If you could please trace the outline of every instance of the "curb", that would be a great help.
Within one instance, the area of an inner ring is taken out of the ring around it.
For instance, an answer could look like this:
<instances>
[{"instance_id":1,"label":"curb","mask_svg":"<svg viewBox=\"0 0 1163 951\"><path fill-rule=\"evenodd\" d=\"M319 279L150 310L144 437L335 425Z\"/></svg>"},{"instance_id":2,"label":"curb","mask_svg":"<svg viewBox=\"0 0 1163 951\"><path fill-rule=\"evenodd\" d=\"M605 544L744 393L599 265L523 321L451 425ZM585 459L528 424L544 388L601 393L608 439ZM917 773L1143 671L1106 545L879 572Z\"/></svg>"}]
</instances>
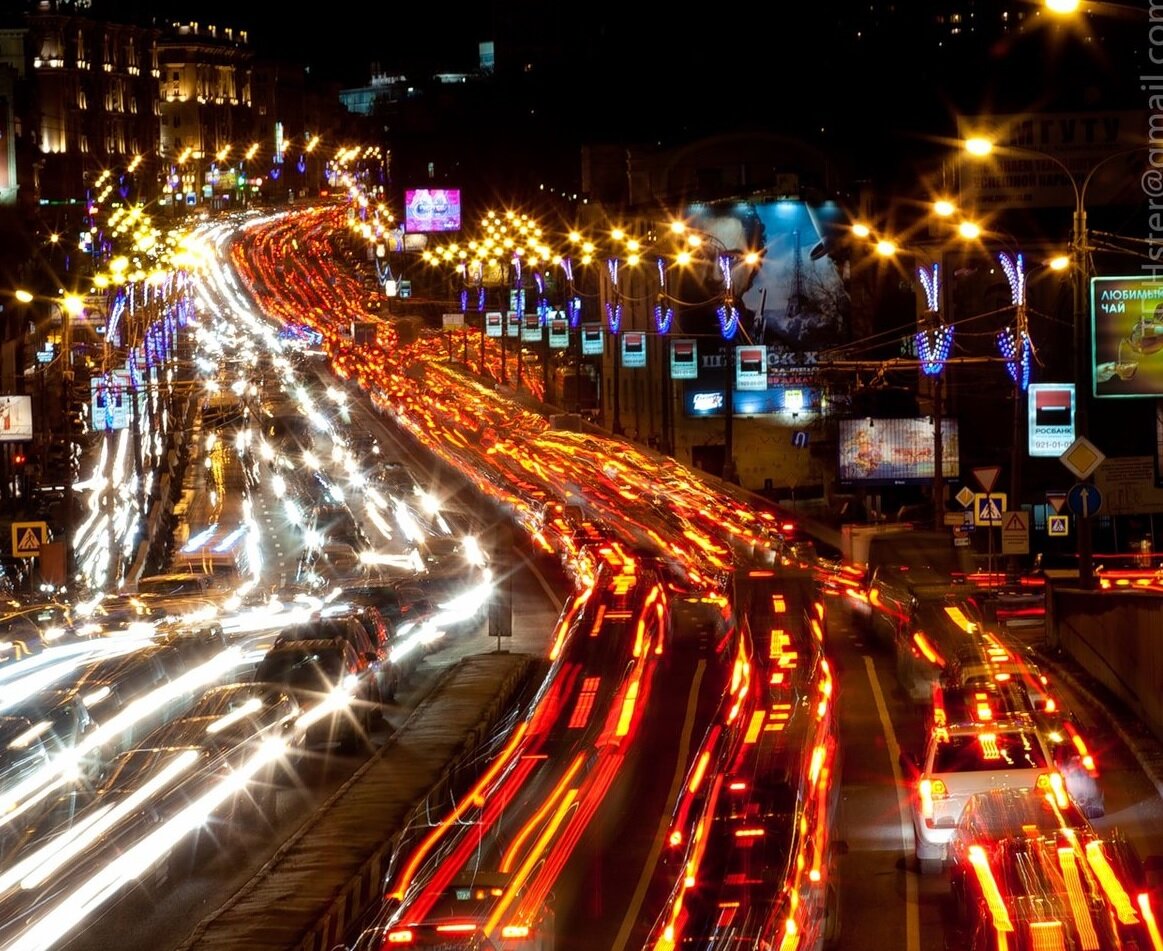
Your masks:
<instances>
[{"instance_id":1,"label":"curb","mask_svg":"<svg viewBox=\"0 0 1163 951\"><path fill-rule=\"evenodd\" d=\"M1163 746L1153 737L1146 738L1133 736L1122 724L1111 709L1112 705L1121 713L1130 716L1125 710L1122 701L1112 695L1101 696L1091 684L1086 682L1067 667L1061 659L1048 655L1040 649L1035 649L1039 662L1048 667L1074 691L1084 696L1100 714L1107 724L1132 755L1143 772L1153 785L1159 798L1163 801L1163 773L1155 764L1163 759ZM1072 663L1071 659L1067 656L1066 663Z\"/></svg>"}]
</instances>

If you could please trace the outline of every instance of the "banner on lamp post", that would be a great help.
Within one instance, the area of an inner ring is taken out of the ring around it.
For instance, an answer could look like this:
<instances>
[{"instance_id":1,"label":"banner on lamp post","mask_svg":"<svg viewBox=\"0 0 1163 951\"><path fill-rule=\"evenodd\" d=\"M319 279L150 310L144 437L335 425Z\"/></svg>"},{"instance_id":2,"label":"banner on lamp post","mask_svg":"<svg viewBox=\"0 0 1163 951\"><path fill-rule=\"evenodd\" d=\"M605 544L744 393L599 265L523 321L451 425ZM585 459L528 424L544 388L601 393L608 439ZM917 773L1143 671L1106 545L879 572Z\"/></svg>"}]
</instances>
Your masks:
<instances>
[{"instance_id":1,"label":"banner on lamp post","mask_svg":"<svg viewBox=\"0 0 1163 951\"><path fill-rule=\"evenodd\" d=\"M548 316L548 331L549 347L557 349L563 349L569 347L569 326L568 321L562 311L551 311Z\"/></svg>"},{"instance_id":2,"label":"banner on lamp post","mask_svg":"<svg viewBox=\"0 0 1163 951\"><path fill-rule=\"evenodd\" d=\"M522 321L522 330L521 339L525 342L541 342L544 336L540 316L536 313L525 314Z\"/></svg>"},{"instance_id":3,"label":"banner on lamp post","mask_svg":"<svg viewBox=\"0 0 1163 951\"><path fill-rule=\"evenodd\" d=\"M604 349L604 331L601 324L584 324L581 329L582 356L602 356Z\"/></svg>"},{"instance_id":4,"label":"banner on lamp post","mask_svg":"<svg viewBox=\"0 0 1163 951\"><path fill-rule=\"evenodd\" d=\"M640 332L625 332L621 335L622 359L622 366L631 368L646 367L646 357L645 334Z\"/></svg>"},{"instance_id":5,"label":"banner on lamp post","mask_svg":"<svg viewBox=\"0 0 1163 951\"><path fill-rule=\"evenodd\" d=\"M766 346L749 345L736 347L735 387L740 391L767 390L767 350Z\"/></svg>"},{"instance_id":6,"label":"banner on lamp post","mask_svg":"<svg viewBox=\"0 0 1163 951\"><path fill-rule=\"evenodd\" d=\"M698 364L697 341L693 339L672 339L670 343L670 360L671 378L676 380L697 379L698 375Z\"/></svg>"},{"instance_id":7,"label":"banner on lamp post","mask_svg":"<svg viewBox=\"0 0 1163 951\"><path fill-rule=\"evenodd\" d=\"M1028 444L1030 457L1059 457L1075 442L1075 383L1031 383L1028 388Z\"/></svg>"},{"instance_id":8,"label":"banner on lamp post","mask_svg":"<svg viewBox=\"0 0 1163 951\"><path fill-rule=\"evenodd\" d=\"M500 338L503 334L503 316L501 312L486 312L485 317L485 329L487 337Z\"/></svg>"}]
</instances>

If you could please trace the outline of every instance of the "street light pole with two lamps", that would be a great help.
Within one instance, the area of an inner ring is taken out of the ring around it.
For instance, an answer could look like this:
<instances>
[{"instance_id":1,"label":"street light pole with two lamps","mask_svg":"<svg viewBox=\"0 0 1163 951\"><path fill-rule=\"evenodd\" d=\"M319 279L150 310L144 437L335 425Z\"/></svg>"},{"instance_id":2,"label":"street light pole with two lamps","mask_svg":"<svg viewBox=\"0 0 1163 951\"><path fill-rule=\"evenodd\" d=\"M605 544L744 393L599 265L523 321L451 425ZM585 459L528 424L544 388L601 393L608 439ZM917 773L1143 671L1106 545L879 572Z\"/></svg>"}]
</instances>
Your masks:
<instances>
[{"instance_id":1,"label":"street light pole with two lamps","mask_svg":"<svg viewBox=\"0 0 1163 951\"><path fill-rule=\"evenodd\" d=\"M1089 432L1089 403L1093 386L1087 364L1088 341L1086 296L1090 277L1090 253L1086 204L1087 192L1098 171L1115 159L1126 157L1148 149L1146 144L1112 152L1090 165L1080 181L1067 165L1054 154L1022 145L996 145L990 137L976 136L965 139L964 150L975 158L984 159L996 152L1027 155L1045 159L1057 167L1071 185L1074 201L1069 259L1073 281L1073 310L1074 376L1078 393L1076 413L1076 434L1087 439ZM1082 588L1094 587L1093 562L1093 535L1091 518L1079 516L1077 524L1079 583ZM1055 265L1056 269L1068 263L1060 260Z\"/></svg>"}]
</instances>

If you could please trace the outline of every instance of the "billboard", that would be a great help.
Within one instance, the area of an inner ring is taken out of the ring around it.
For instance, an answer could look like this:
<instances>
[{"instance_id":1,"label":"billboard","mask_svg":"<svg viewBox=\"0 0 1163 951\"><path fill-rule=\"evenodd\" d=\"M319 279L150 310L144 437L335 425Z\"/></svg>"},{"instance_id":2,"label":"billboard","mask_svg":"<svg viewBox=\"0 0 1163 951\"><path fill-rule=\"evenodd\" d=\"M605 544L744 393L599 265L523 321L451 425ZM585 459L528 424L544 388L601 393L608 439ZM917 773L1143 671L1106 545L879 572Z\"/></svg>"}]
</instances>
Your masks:
<instances>
[{"instance_id":1,"label":"billboard","mask_svg":"<svg viewBox=\"0 0 1163 951\"><path fill-rule=\"evenodd\" d=\"M96 376L90 379L92 428L99 432L114 431L126 429L130 426L132 408L131 399L132 390L128 369L113 369L103 376Z\"/></svg>"},{"instance_id":2,"label":"billboard","mask_svg":"<svg viewBox=\"0 0 1163 951\"><path fill-rule=\"evenodd\" d=\"M957 117L959 139L986 136L995 143L995 151L984 157L963 156L960 160L961 206L986 211L995 208L1073 208L1076 196L1072 179L1081 182L1096 170L1089 192L1091 207L1141 197L1141 192L1133 196L1128 185L1138 182L1144 166L1145 149L1135 154L1134 146L1141 144L1148 117L1140 111L1037 113ZM1128 153L1119 160L1114 157L1124 150Z\"/></svg>"},{"instance_id":3,"label":"billboard","mask_svg":"<svg viewBox=\"0 0 1163 951\"><path fill-rule=\"evenodd\" d=\"M621 354L623 367L646 367L646 357L645 334L638 332L623 332L621 343L622 349Z\"/></svg>"},{"instance_id":4,"label":"billboard","mask_svg":"<svg viewBox=\"0 0 1163 951\"><path fill-rule=\"evenodd\" d=\"M1155 397L1163 395L1163 281L1140 277L1098 277L1091 280L1093 390L1095 397Z\"/></svg>"},{"instance_id":5,"label":"billboard","mask_svg":"<svg viewBox=\"0 0 1163 951\"><path fill-rule=\"evenodd\" d=\"M523 316L521 340L525 342L542 342L544 335L540 315L536 313L530 313Z\"/></svg>"},{"instance_id":6,"label":"billboard","mask_svg":"<svg viewBox=\"0 0 1163 951\"><path fill-rule=\"evenodd\" d=\"M802 354L834 344L848 323L849 295L839 267L825 250L838 210L827 203L817 206L795 199L782 199L760 203L742 202L730 207L695 205L684 208L684 217L691 228L709 236L724 249L760 251L757 265L747 265L739 253L731 255L730 271L733 286L737 291L747 337L754 343L791 354Z\"/></svg>"},{"instance_id":7,"label":"billboard","mask_svg":"<svg viewBox=\"0 0 1163 951\"><path fill-rule=\"evenodd\" d=\"M670 342L671 378L675 380L688 379L697 379L698 374L697 341L693 339L672 339Z\"/></svg>"},{"instance_id":8,"label":"billboard","mask_svg":"<svg viewBox=\"0 0 1163 951\"><path fill-rule=\"evenodd\" d=\"M407 232L429 233L459 231L461 227L461 198L459 189L407 189L405 193L405 228Z\"/></svg>"},{"instance_id":9,"label":"billboard","mask_svg":"<svg viewBox=\"0 0 1163 951\"><path fill-rule=\"evenodd\" d=\"M601 324L583 324L582 329L582 356L599 356L603 354L604 346L604 331Z\"/></svg>"},{"instance_id":10,"label":"billboard","mask_svg":"<svg viewBox=\"0 0 1163 951\"><path fill-rule=\"evenodd\" d=\"M10 396L0 396L0 442L10 442L29 441L33 438L32 397L24 395L14 395Z\"/></svg>"},{"instance_id":11,"label":"billboard","mask_svg":"<svg viewBox=\"0 0 1163 951\"><path fill-rule=\"evenodd\" d=\"M767 355L765 346L738 346L736 350L735 386L739 391L767 390Z\"/></svg>"},{"instance_id":12,"label":"billboard","mask_svg":"<svg viewBox=\"0 0 1163 951\"><path fill-rule=\"evenodd\" d=\"M1069 448L1075 439L1075 384L1035 383L1028 386L1028 444L1030 457L1058 457Z\"/></svg>"},{"instance_id":13,"label":"billboard","mask_svg":"<svg viewBox=\"0 0 1163 951\"><path fill-rule=\"evenodd\" d=\"M742 391L732 389L732 414L741 417L768 415L785 411L794 412L819 410L821 391L817 389L790 388L773 388L760 391ZM684 386L683 403L686 416L693 418L706 417L720 417L725 415L726 400L725 391L721 386L702 386L689 383Z\"/></svg>"},{"instance_id":14,"label":"billboard","mask_svg":"<svg viewBox=\"0 0 1163 951\"><path fill-rule=\"evenodd\" d=\"M929 481L935 476L934 453L934 427L929 418L908 418L876 419L861 418L839 420L839 478L841 482L855 482L893 484ZM942 472L945 479L956 479L959 474L959 439L956 419L943 419L942 424Z\"/></svg>"},{"instance_id":15,"label":"billboard","mask_svg":"<svg viewBox=\"0 0 1163 951\"><path fill-rule=\"evenodd\" d=\"M506 334L507 338L518 338L520 334L522 319L520 312L511 311L507 313Z\"/></svg>"},{"instance_id":16,"label":"billboard","mask_svg":"<svg viewBox=\"0 0 1163 951\"><path fill-rule=\"evenodd\" d=\"M498 338L503 335L503 315L499 312L487 312L485 315L485 323L486 333L488 337Z\"/></svg>"}]
</instances>

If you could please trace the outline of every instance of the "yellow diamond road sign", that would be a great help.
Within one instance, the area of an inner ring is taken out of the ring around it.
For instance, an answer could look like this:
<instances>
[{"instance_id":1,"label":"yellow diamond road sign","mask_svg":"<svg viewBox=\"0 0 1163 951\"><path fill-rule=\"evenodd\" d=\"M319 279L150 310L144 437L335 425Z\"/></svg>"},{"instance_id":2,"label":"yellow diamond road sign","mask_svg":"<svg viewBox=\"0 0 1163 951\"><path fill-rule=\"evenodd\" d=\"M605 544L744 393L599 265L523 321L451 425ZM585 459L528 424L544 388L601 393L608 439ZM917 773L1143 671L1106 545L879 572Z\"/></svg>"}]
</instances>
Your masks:
<instances>
[{"instance_id":1,"label":"yellow diamond road sign","mask_svg":"<svg viewBox=\"0 0 1163 951\"><path fill-rule=\"evenodd\" d=\"M14 556L27 558L39 556L42 548L47 540L47 524L42 521L37 522L12 522L12 551Z\"/></svg>"}]
</instances>

